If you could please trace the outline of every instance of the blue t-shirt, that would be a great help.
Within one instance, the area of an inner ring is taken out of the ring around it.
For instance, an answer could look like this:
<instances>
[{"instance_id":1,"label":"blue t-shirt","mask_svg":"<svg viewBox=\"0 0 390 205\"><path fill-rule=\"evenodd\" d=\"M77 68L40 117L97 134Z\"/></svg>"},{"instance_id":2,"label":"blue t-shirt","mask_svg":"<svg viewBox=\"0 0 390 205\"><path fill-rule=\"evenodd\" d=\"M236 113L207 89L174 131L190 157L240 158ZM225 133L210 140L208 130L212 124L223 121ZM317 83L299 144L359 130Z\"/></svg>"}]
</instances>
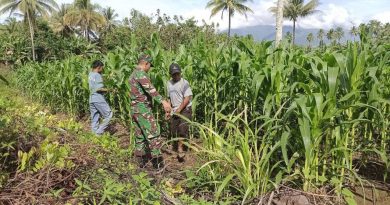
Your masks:
<instances>
[{"instance_id":1,"label":"blue t-shirt","mask_svg":"<svg viewBox=\"0 0 390 205\"><path fill-rule=\"evenodd\" d=\"M103 82L102 76L98 73L94 72L90 72L89 75L89 79L90 97L90 103L99 102L105 102L105 99L103 95L99 93L97 93L97 90L104 87Z\"/></svg>"}]
</instances>

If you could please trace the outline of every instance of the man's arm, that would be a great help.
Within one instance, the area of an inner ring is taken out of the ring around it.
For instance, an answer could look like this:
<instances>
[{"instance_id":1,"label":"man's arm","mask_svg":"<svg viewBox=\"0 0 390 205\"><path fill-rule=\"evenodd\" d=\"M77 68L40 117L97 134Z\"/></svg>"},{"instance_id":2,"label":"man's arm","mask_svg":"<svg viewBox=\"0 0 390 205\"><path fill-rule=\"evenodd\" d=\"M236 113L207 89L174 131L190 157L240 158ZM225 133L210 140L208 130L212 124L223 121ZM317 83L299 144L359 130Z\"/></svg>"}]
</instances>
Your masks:
<instances>
[{"instance_id":1,"label":"man's arm","mask_svg":"<svg viewBox=\"0 0 390 205\"><path fill-rule=\"evenodd\" d=\"M149 77L144 74L137 79L137 80L144 90L146 92L159 104L161 104L163 100L163 98L158 92L151 82L149 78Z\"/></svg>"},{"instance_id":2,"label":"man's arm","mask_svg":"<svg viewBox=\"0 0 390 205\"><path fill-rule=\"evenodd\" d=\"M100 92L108 92L111 90L107 88L100 88L95 91L97 92L99 93Z\"/></svg>"},{"instance_id":3,"label":"man's arm","mask_svg":"<svg viewBox=\"0 0 390 205\"><path fill-rule=\"evenodd\" d=\"M184 80L184 85L183 94L184 98L183 101L179 107L176 111L176 113L181 113L187 106L189 104L193 94L189 84L188 81Z\"/></svg>"},{"instance_id":4,"label":"man's arm","mask_svg":"<svg viewBox=\"0 0 390 205\"><path fill-rule=\"evenodd\" d=\"M166 112L171 112L171 108L172 110L170 103L161 96L151 82L149 78L149 77L144 74L137 79L138 82L142 87L158 104L162 104L165 111Z\"/></svg>"},{"instance_id":5,"label":"man's arm","mask_svg":"<svg viewBox=\"0 0 390 205\"><path fill-rule=\"evenodd\" d=\"M95 80L95 84L100 88L96 89L97 94L98 93L103 93L115 91L113 89L109 89L104 87L103 80L102 76L99 74L100 75L96 76Z\"/></svg>"},{"instance_id":6,"label":"man's arm","mask_svg":"<svg viewBox=\"0 0 390 205\"><path fill-rule=\"evenodd\" d=\"M175 112L175 113L179 113L179 114L181 113L183 109L185 109L189 103L192 96L188 96L184 98L183 101L179 107Z\"/></svg>"}]
</instances>

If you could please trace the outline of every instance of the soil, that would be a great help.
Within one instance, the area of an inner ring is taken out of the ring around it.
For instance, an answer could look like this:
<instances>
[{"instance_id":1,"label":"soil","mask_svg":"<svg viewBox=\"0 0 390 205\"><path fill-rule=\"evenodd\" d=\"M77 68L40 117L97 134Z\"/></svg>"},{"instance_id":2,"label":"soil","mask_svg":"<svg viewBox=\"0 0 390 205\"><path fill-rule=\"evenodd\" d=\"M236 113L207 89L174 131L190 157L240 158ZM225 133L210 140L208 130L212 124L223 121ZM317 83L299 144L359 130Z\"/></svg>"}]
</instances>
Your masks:
<instances>
[{"instance_id":1,"label":"soil","mask_svg":"<svg viewBox=\"0 0 390 205\"><path fill-rule=\"evenodd\" d=\"M152 178L156 178L156 183L163 178L167 178L171 179L175 183L185 179L185 170L193 169L199 162L195 152L190 151L192 150L187 150L184 160L179 160L176 152L172 142L164 145L162 149L165 166L161 169L157 171L153 168L151 163L147 163L149 165L139 169L140 172L143 171L147 172ZM123 148L128 148L132 143L129 130L125 125L116 120L114 120L109 126L107 130L108 133L118 138L120 147ZM89 125L90 121L87 115L86 117L81 117L79 122L83 125L83 129L85 132L89 132ZM194 144L194 143L199 144L199 140L195 139L189 143ZM66 117L67 116L61 113L60 116ZM135 159L130 160L136 163Z\"/></svg>"},{"instance_id":2,"label":"soil","mask_svg":"<svg viewBox=\"0 0 390 205\"><path fill-rule=\"evenodd\" d=\"M356 186L350 189L355 195L355 199L358 205L390 205L390 175L384 182L385 174L390 172L383 163L377 160L377 156L364 156L360 155L355 157L354 162L357 165L358 173L362 178L365 184Z\"/></svg>"},{"instance_id":3,"label":"soil","mask_svg":"<svg viewBox=\"0 0 390 205\"><path fill-rule=\"evenodd\" d=\"M358 205L386 205L390 205L390 185L388 184L377 184L376 183L375 188L372 186L364 186L364 191L362 187L355 187L354 189L355 199Z\"/></svg>"},{"instance_id":4,"label":"soil","mask_svg":"<svg viewBox=\"0 0 390 205\"><path fill-rule=\"evenodd\" d=\"M362 186L355 186L352 190L355 195L355 199L358 205L362 204L367 205L390 205L390 170L387 169L384 164L378 161L371 157L371 159L367 160L363 163L357 159L353 162L358 165L363 164L357 168L359 168L358 172L367 182ZM387 173L387 178L384 182L384 177Z\"/></svg>"}]
</instances>

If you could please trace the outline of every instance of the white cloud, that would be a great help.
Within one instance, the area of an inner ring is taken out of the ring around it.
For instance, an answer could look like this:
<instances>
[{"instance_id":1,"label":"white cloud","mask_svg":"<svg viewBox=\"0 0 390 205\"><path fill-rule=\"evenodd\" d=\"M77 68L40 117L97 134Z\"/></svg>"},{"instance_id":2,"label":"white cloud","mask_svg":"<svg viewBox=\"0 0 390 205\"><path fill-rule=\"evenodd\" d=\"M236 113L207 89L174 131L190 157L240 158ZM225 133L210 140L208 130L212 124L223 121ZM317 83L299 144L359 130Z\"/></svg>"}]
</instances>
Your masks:
<instances>
[{"instance_id":1,"label":"white cloud","mask_svg":"<svg viewBox=\"0 0 390 205\"><path fill-rule=\"evenodd\" d=\"M328 0L321 0L322 5L318 8L321 12L298 20L298 28L320 28L327 29L338 26L349 27L353 25L357 25L363 22L367 22L371 19L377 19L383 23L390 22L390 8L387 0L358 0L350 1ZM220 25L219 29L223 30L227 29L228 25L227 13L225 12L223 20L220 13L210 19L210 9L204 8L209 0L145 0L141 1L135 0L112 0L108 1L102 0L90 0L94 3L98 3L103 7L110 6L115 9L119 16L119 20L127 16L132 8L136 9L148 15L155 13L158 8L164 13L171 15L181 15L187 18L194 17L201 24L203 19L208 23L214 22ZM275 6L276 0L255 0L247 4L255 13L248 13L247 20L244 16L237 14L232 18L232 28L236 28L257 25L275 25L275 17L268 11L270 7ZM65 3L70 3L75 0L57 0L58 4ZM284 20L284 25L292 25L292 21ZM0 23L8 16L0 15Z\"/></svg>"},{"instance_id":2,"label":"white cloud","mask_svg":"<svg viewBox=\"0 0 390 205\"><path fill-rule=\"evenodd\" d=\"M306 17L298 19L297 27L306 28L318 28L329 29L336 26L349 27L352 25L359 25L362 21L358 18L354 18L350 12L346 8L342 6L338 6L334 4L326 4L328 5L323 5L319 8L320 12ZM269 10L269 8L276 5L274 0L258 0L254 2L247 5L255 12L253 13L248 13L247 17L240 15L235 15L232 19L232 28L236 28L248 26L261 25L275 25L275 18ZM227 13L225 12L223 21L220 13L210 19L210 10L197 8L189 11L183 16L188 17L194 17L201 22L202 19L209 23L214 22L219 24L221 30L228 29L228 24ZM293 22L285 19L284 21L284 25L292 26Z\"/></svg>"},{"instance_id":3,"label":"white cloud","mask_svg":"<svg viewBox=\"0 0 390 205\"><path fill-rule=\"evenodd\" d=\"M243 15L237 13L232 17L231 28L238 28L247 26L258 25L270 25L274 24L275 19L272 14L267 10L274 5L274 0L259 0L255 2L247 4L253 11L253 13L248 13L247 18ZM203 19L208 23L212 23L212 22L220 24L220 29L223 30L228 28L228 15L226 11L224 14L223 19L221 19L221 13L216 14L214 17L210 18L210 9L202 8L197 8L188 11L182 16L189 18L194 17L201 23Z\"/></svg>"},{"instance_id":4,"label":"white cloud","mask_svg":"<svg viewBox=\"0 0 390 205\"><path fill-rule=\"evenodd\" d=\"M317 13L299 20L299 26L303 27L304 28L318 28L329 29L336 26L349 27L353 25L359 24L361 21L357 19L352 17L351 13L345 8L342 6L338 6L334 4L329 4L324 8L320 9L320 12Z\"/></svg>"},{"instance_id":5,"label":"white cloud","mask_svg":"<svg viewBox=\"0 0 390 205\"><path fill-rule=\"evenodd\" d=\"M383 23L390 23L390 11L385 11L387 12L380 13L373 16L372 19L378 20L379 21Z\"/></svg>"}]
</instances>

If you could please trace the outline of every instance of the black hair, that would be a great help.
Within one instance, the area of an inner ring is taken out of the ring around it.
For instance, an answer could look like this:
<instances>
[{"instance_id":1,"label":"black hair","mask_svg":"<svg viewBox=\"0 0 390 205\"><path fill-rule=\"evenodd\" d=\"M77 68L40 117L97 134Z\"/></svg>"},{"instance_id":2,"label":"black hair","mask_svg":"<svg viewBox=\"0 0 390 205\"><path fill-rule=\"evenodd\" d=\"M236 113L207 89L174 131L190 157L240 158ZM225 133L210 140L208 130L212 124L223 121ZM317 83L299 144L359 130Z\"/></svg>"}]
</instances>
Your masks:
<instances>
[{"instance_id":1,"label":"black hair","mask_svg":"<svg viewBox=\"0 0 390 205\"><path fill-rule=\"evenodd\" d=\"M93 60L92 67L93 69L104 66L103 62L99 60L95 60L94 62Z\"/></svg>"}]
</instances>

